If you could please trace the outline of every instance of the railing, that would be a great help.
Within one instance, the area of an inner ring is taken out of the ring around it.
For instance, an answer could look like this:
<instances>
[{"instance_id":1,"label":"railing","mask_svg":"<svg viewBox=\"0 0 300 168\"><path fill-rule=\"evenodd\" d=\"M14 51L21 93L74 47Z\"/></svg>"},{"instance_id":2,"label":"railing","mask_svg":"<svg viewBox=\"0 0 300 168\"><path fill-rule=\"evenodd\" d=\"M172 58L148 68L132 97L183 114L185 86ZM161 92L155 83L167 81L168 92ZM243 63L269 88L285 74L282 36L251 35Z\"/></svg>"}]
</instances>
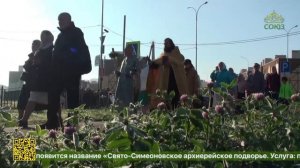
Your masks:
<instances>
[{"instance_id":1,"label":"railing","mask_svg":"<svg viewBox=\"0 0 300 168\"><path fill-rule=\"evenodd\" d=\"M14 91L9 91L2 86L0 92L0 107L7 106L8 106L12 108L16 108L17 107L18 97L19 99L20 90Z\"/></svg>"},{"instance_id":2,"label":"railing","mask_svg":"<svg viewBox=\"0 0 300 168\"><path fill-rule=\"evenodd\" d=\"M100 92L101 93L95 91L89 90L80 90L80 103L82 104L86 104L86 108L96 108L109 107L112 102L110 100L108 91L104 91ZM100 97L100 102L99 100Z\"/></svg>"},{"instance_id":3,"label":"railing","mask_svg":"<svg viewBox=\"0 0 300 168\"><path fill-rule=\"evenodd\" d=\"M88 90L80 90L80 103L82 104L86 104L86 107L89 108L110 107L109 106L111 103L109 97L108 92L104 91L100 93L94 91ZM12 108L17 108L18 101L20 93L20 90L14 91L9 91L2 86L0 92L0 107L8 106ZM101 104L99 106L98 102L99 98L98 94L101 94L100 99Z\"/></svg>"}]
</instances>

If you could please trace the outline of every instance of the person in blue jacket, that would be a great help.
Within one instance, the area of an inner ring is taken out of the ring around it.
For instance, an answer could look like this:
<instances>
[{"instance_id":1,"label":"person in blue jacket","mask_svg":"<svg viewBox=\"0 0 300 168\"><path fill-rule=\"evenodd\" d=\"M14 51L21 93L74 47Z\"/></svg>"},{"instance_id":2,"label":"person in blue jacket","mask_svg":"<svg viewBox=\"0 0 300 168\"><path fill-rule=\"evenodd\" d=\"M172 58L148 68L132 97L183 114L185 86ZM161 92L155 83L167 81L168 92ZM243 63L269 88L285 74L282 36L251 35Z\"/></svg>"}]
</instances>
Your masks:
<instances>
[{"instance_id":1,"label":"person in blue jacket","mask_svg":"<svg viewBox=\"0 0 300 168\"><path fill-rule=\"evenodd\" d=\"M229 84L232 80L232 78L229 72L226 68L226 64L225 66L224 62L220 62L218 65L219 69L219 71L216 76L216 80L214 86L214 87L219 88L217 87L221 87L221 83L223 82ZM214 97L213 106L214 106L220 103L221 99L221 98L218 94L214 93Z\"/></svg>"},{"instance_id":2,"label":"person in blue jacket","mask_svg":"<svg viewBox=\"0 0 300 168\"><path fill-rule=\"evenodd\" d=\"M217 72L216 78L215 87L220 87L221 82L224 82L228 84L232 81L232 78L229 72L226 67L226 65L222 62L221 62L218 64L219 70L218 74Z\"/></svg>"}]
</instances>

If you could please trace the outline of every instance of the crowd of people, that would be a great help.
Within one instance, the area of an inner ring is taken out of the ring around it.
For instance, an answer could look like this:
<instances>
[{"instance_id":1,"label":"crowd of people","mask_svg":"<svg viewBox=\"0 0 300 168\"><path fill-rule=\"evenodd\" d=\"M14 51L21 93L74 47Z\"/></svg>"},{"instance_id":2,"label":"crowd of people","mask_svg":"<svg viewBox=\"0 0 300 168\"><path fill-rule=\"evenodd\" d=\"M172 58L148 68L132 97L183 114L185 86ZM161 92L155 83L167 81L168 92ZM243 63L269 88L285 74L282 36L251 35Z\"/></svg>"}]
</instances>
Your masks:
<instances>
[{"instance_id":1,"label":"crowd of people","mask_svg":"<svg viewBox=\"0 0 300 168\"><path fill-rule=\"evenodd\" d=\"M91 72L91 61L88 47L85 42L83 32L78 28L74 24L69 13L64 12L58 15L59 27L60 32L54 44L54 37L49 30L43 30L41 33L40 40L34 40L32 44L32 52L28 55L29 57L23 66L25 70L20 79L26 82L25 83L22 88L18 103L19 119L19 127L28 128L28 119L33 110L38 109L47 109L47 122L41 125L41 128L52 129L63 127L61 115L61 97L65 91L67 98L67 108L71 109L79 106L79 88L81 79L81 75Z\"/></svg>"},{"instance_id":2,"label":"crowd of people","mask_svg":"<svg viewBox=\"0 0 300 168\"><path fill-rule=\"evenodd\" d=\"M47 30L42 31L40 40L34 40L32 44L32 51L29 55L28 59L23 66L25 70L22 75L21 80L25 81L20 94L18 106L19 114L19 127L28 128L28 120L33 110L47 109L47 122L41 126L42 128L53 129L63 127L61 115L61 98L63 94L67 100L66 107L72 109L79 106L79 92L81 75L91 71L91 65L89 52L80 29L74 26L69 13L61 13L58 18L59 22L59 30L61 31L53 45L54 38L51 32ZM199 95L200 83L200 78L189 59L184 59L184 56L180 53L179 49L170 38L165 38L165 49L157 60L151 60L147 57L138 58L134 46L130 45L126 46L124 54L124 58L119 71L114 71L118 79L115 96L111 102L117 104L121 107L125 107L132 103L139 101L143 106L143 112L147 112L151 108L156 106L155 98L151 95L158 89L167 91L167 93L174 91L175 95L169 108L174 108L178 106L180 96L184 94L193 95ZM108 95L113 97L113 94Z\"/></svg>"},{"instance_id":3,"label":"crowd of people","mask_svg":"<svg viewBox=\"0 0 300 168\"><path fill-rule=\"evenodd\" d=\"M288 104L290 98L293 93L293 89L286 76L280 77L275 66L272 67L272 73L264 74L261 72L261 68L259 64L255 63L253 67L253 71L248 71L247 74L243 73L235 74L232 68L227 69L225 64L222 62L220 62L213 71L210 76L212 82L214 82L214 87L220 87L220 83L223 82L229 84L235 79L237 80L237 84L235 88L230 92L232 96L238 99L244 99L248 96L254 93L262 93L277 101L279 103ZM215 105L220 103L220 97L218 94L214 94L213 104Z\"/></svg>"},{"instance_id":4,"label":"crowd of people","mask_svg":"<svg viewBox=\"0 0 300 168\"><path fill-rule=\"evenodd\" d=\"M164 41L164 50L161 54L158 59L151 60L147 57L138 59L134 47L129 45L125 49L125 58L122 63L120 70L115 72L118 77L118 80L116 92L116 103L122 107L127 106L132 102L140 101L144 106L143 112L156 106L158 102L155 100L155 96L149 96L155 94L156 90L158 89L162 91L165 90L169 93L174 90L175 95L169 108L175 109L179 103L180 96L186 94L191 96L194 95L199 95L200 83L200 78L190 60L185 58L180 52L178 47L174 43L172 39L166 38Z\"/></svg>"},{"instance_id":5,"label":"crowd of people","mask_svg":"<svg viewBox=\"0 0 300 168\"><path fill-rule=\"evenodd\" d=\"M66 95L67 102L66 107L70 109L74 109L80 105L79 98L79 92L81 75L91 72L91 61L88 47L85 42L83 32L75 26L70 14L65 12L58 15L59 27L60 32L54 43L54 37L50 31L44 29L41 33L40 40L34 40L32 43L32 51L24 65L25 72L22 74L21 78L25 83L22 88L18 104L19 116L19 127L28 128L28 120L32 111L39 109L47 109L47 122L40 127L50 129L56 129L63 126L61 115L61 96ZM126 46L124 53L124 58L120 70L116 70L117 84L115 95L110 101L122 107L127 107L132 103L139 102L143 105L142 112L148 112L160 102L155 95L157 90L164 91L168 93L175 92L174 96L167 108L174 109L179 106L180 98L183 95L200 97L200 78L191 61L183 56L178 48L170 38L164 39L164 50L157 59L151 60L147 57L138 57L133 45ZM292 88L286 77L282 77L282 80L277 72L276 67L272 67L272 73L264 75L260 70L260 65L255 62L253 72L249 70L247 75L241 73L237 75L232 68L227 69L225 62L220 62L210 75L211 80L214 88L221 88L221 82L229 84L235 79L237 80L237 86L229 92L234 98L242 99L253 93L264 93L277 100L282 103L288 104L288 100L292 94ZM213 102L212 106L219 104L221 99L220 95L212 92L213 96Z\"/></svg>"},{"instance_id":6,"label":"crowd of people","mask_svg":"<svg viewBox=\"0 0 300 168\"><path fill-rule=\"evenodd\" d=\"M167 91L167 93L174 91L175 95L171 103L170 109L178 108L180 96L184 95L191 96L201 97L200 92L200 78L190 60L184 58L179 49L169 37L164 40L164 50L157 59L151 61L148 57L138 58L133 46L127 46L125 50L124 58L120 71L116 71L118 82L116 92L116 103L122 107L127 106L133 102L141 101L142 103L148 110L155 107L161 101L154 96L157 89ZM280 77L275 66L272 67L272 73L268 74L263 74L261 71L261 67L258 63L254 63L253 70L242 73L236 74L232 68L227 68L224 62L220 62L210 75L211 80L214 88L221 88L221 82L229 84L234 80L238 81L236 85L230 92L231 96L237 99L244 99L248 96L254 93L262 93L266 95L280 103L288 104L290 98L293 93L293 89L286 76ZM210 92L213 96L211 100L211 107L221 103L222 97L216 93Z\"/></svg>"}]
</instances>

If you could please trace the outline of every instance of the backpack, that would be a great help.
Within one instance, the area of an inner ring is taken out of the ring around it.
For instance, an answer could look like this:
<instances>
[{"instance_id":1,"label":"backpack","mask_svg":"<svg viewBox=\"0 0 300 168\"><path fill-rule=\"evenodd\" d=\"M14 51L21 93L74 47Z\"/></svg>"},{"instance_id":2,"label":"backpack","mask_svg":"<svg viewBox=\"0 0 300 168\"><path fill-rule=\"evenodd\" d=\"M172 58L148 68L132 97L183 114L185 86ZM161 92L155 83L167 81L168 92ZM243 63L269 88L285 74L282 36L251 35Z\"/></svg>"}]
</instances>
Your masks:
<instances>
[{"instance_id":1,"label":"backpack","mask_svg":"<svg viewBox=\"0 0 300 168\"><path fill-rule=\"evenodd\" d=\"M85 42L84 39L83 34L81 30L77 28L76 28L71 31L59 36L63 36L58 38L60 40L57 40L54 48L54 52L53 55L57 56L54 58L62 58L62 62L61 66L62 72L68 75L74 76L75 75L79 75L88 74L92 69L90 54L88 47Z\"/></svg>"},{"instance_id":2,"label":"backpack","mask_svg":"<svg viewBox=\"0 0 300 168\"><path fill-rule=\"evenodd\" d=\"M78 50L74 48L70 48L70 49L73 54L72 53L73 58L72 59L68 59L67 64L69 65L67 65L73 72L74 73L79 75L88 74L92 69L91 60L89 50L87 45L83 45L85 46L81 48L81 51L75 51ZM77 52L79 53L76 53Z\"/></svg>"}]
</instances>

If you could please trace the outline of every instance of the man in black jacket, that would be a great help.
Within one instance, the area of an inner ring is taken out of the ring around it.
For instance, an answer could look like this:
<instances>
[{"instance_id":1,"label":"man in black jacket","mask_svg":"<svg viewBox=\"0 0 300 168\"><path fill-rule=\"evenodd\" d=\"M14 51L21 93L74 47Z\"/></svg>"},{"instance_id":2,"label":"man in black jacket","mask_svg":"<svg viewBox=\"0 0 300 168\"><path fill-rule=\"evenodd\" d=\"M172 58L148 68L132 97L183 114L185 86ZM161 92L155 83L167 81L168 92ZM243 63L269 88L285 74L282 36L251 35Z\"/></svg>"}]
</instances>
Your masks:
<instances>
[{"instance_id":1,"label":"man in black jacket","mask_svg":"<svg viewBox=\"0 0 300 168\"><path fill-rule=\"evenodd\" d=\"M264 75L261 71L260 73L260 65L257 63L255 63L253 67L254 69L254 70L253 74L249 75L247 81L248 88L247 89L247 94L258 93L264 93L265 85Z\"/></svg>"},{"instance_id":2,"label":"man in black jacket","mask_svg":"<svg viewBox=\"0 0 300 168\"><path fill-rule=\"evenodd\" d=\"M91 70L91 65L90 54L87 46L85 42L83 32L78 28L74 24L71 19L71 14L63 12L58 16L59 26L59 30L61 31L56 40L54 47L52 59L52 81L49 92L49 110L47 114L48 121L45 126L48 129L55 129L62 125L61 121L59 120L60 116L60 95L65 89L67 93L67 106L71 109L75 108L79 106L79 91L81 76L83 74L89 73Z\"/></svg>"}]
</instances>

